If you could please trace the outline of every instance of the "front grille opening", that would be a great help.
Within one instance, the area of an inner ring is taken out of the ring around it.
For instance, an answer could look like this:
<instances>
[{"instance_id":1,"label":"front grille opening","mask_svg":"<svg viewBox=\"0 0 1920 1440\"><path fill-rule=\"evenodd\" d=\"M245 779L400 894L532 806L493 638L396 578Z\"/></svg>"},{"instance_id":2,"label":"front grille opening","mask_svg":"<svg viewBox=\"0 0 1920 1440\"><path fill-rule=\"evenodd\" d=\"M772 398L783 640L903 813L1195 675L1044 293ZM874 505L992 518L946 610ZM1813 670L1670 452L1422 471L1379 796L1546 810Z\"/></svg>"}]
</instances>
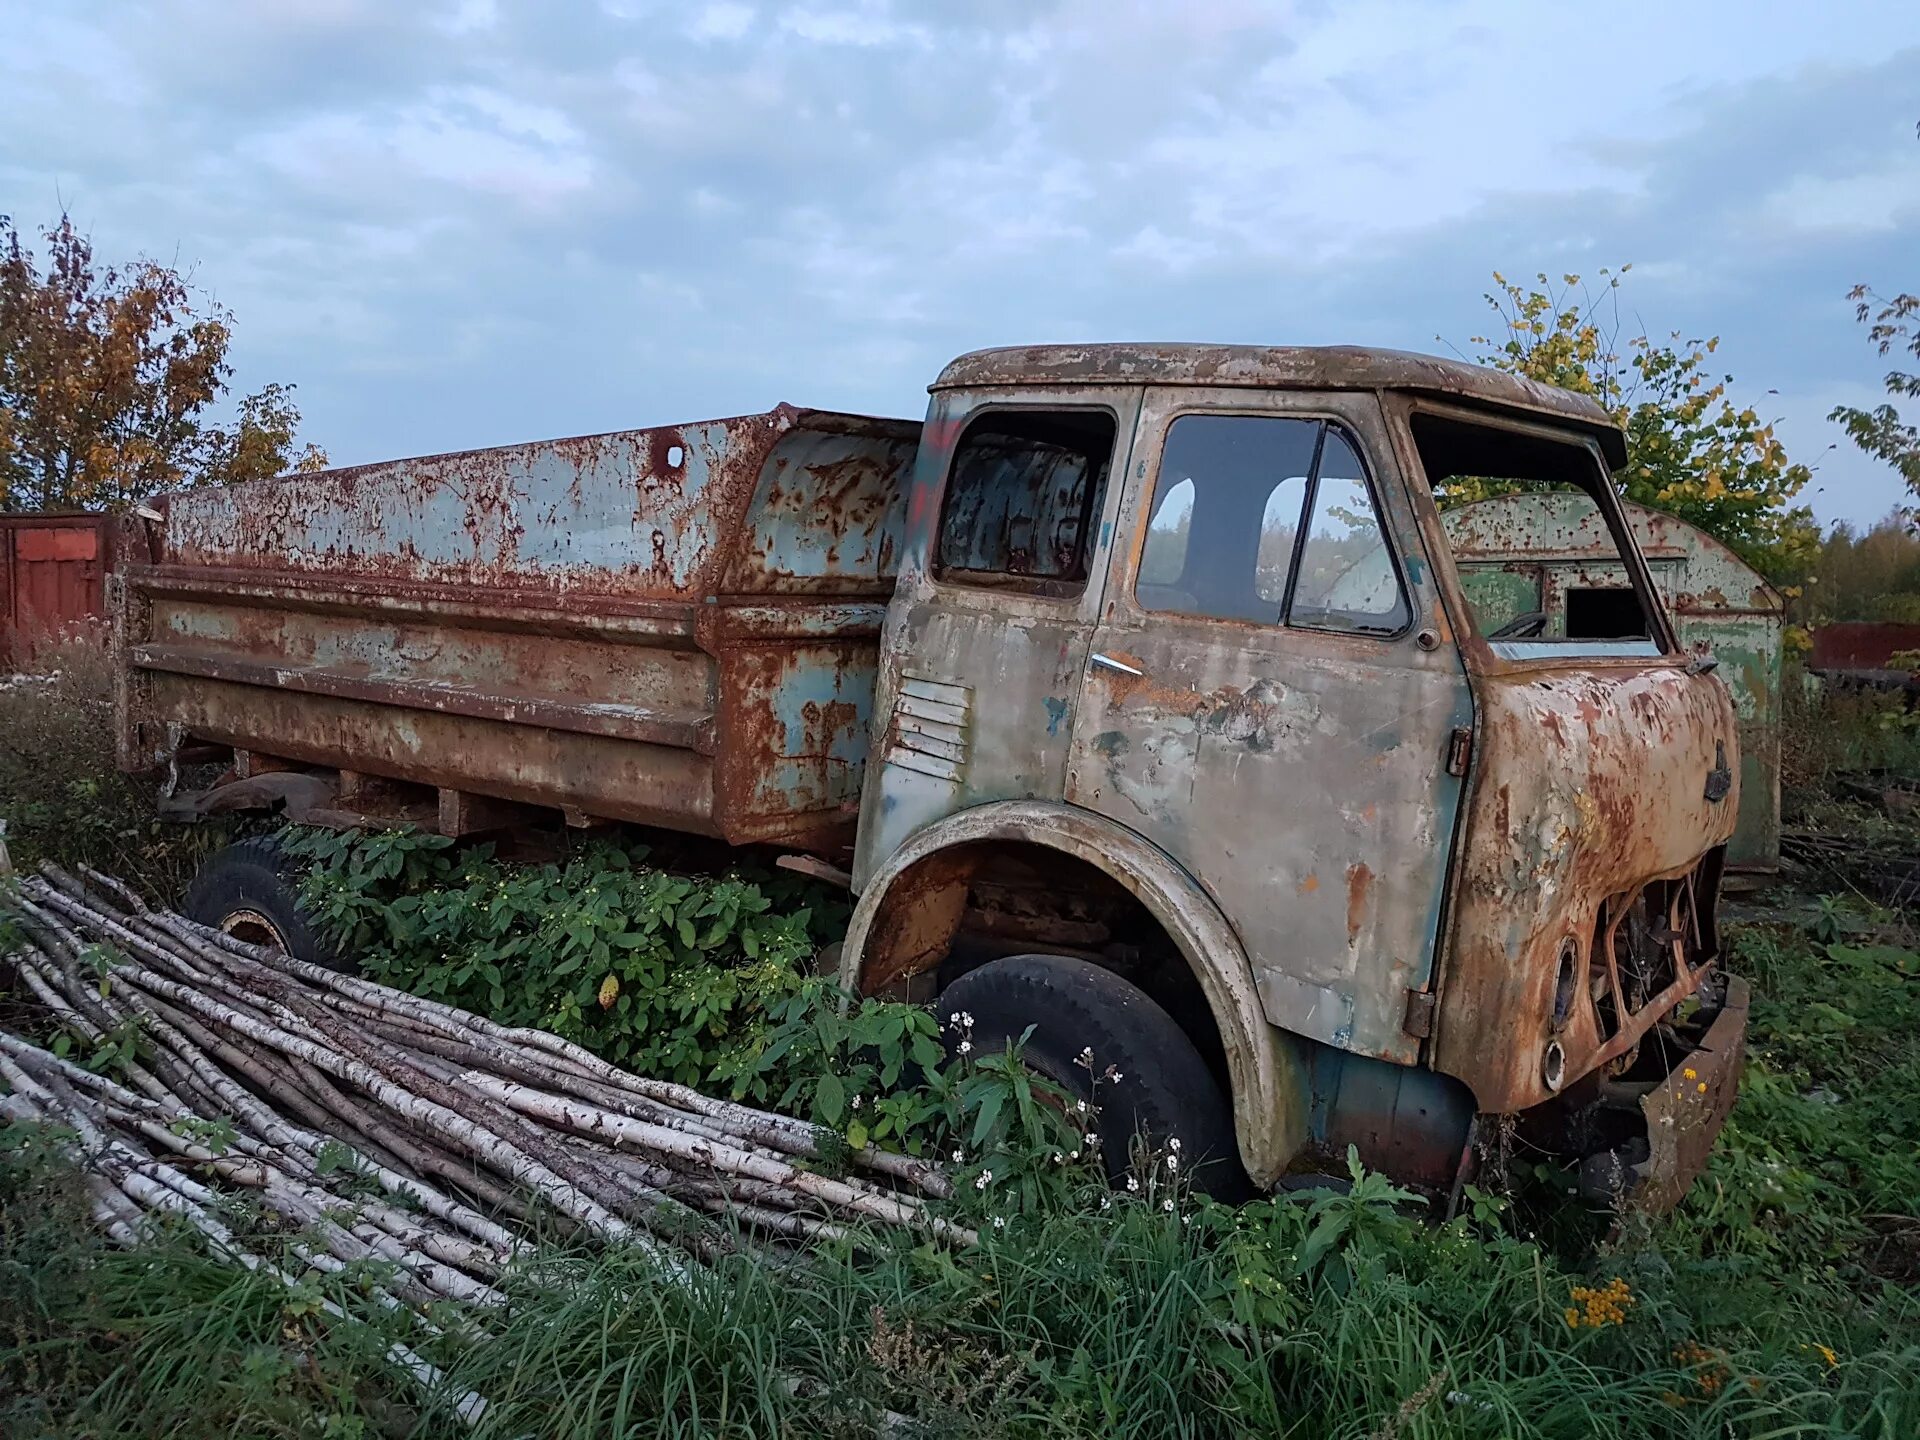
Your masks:
<instances>
[{"instance_id":1,"label":"front grille opening","mask_svg":"<svg viewBox=\"0 0 1920 1440\"><path fill-rule=\"evenodd\" d=\"M1623 1024L1678 985L1689 984L1709 950L1702 928L1694 873L1674 879L1654 881L1612 897L1600 908L1587 981L1603 1038L1610 1039L1621 1031Z\"/></svg>"}]
</instances>

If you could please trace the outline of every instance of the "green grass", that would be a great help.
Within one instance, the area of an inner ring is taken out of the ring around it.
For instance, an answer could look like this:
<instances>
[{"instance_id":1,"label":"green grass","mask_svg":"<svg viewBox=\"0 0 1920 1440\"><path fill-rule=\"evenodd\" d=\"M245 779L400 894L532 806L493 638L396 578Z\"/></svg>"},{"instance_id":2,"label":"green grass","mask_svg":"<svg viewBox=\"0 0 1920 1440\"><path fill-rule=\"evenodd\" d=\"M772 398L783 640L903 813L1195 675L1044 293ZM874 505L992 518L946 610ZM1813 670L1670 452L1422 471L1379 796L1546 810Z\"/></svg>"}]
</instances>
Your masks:
<instances>
[{"instance_id":1,"label":"green grass","mask_svg":"<svg viewBox=\"0 0 1920 1440\"><path fill-rule=\"evenodd\" d=\"M1911 1214L1920 1183L1915 956L1894 946L1824 944L1785 924L1743 930L1735 950L1759 986L1747 1083L1724 1142L1681 1213L1578 1251L1510 1233L1511 1212L1437 1226L1406 1216L1377 1176L1344 1197L1255 1203L1236 1211L1083 1195L1023 1212L1009 1202L977 1251L957 1255L891 1236L782 1270L733 1258L679 1286L634 1254L545 1249L538 1264L511 1278L513 1317L486 1346L422 1345L458 1384L491 1400L482 1436L873 1434L884 1412L907 1416L928 1436L1229 1436L1865 1437L1898 1440L1920 1434L1920 1301L1882 1214ZM447 1434L453 1422L397 1382L378 1357L394 1322L337 1282L324 1291L362 1317L355 1325L327 1322L299 1299L210 1261L184 1236L132 1257L102 1249L73 1208L59 1167L16 1147L0 1174L0 1432L17 1435ZM1599 1289L1617 1276L1628 1286L1620 1323L1568 1326L1576 1285Z\"/></svg>"},{"instance_id":2,"label":"green grass","mask_svg":"<svg viewBox=\"0 0 1920 1440\"><path fill-rule=\"evenodd\" d=\"M29 1126L0 1128L0 1434L7 1437L282 1436L357 1435L373 1418L402 1415L402 1433L417 1433L414 1414L394 1411L395 1381L382 1355L396 1332L396 1318L371 1304L349 1280L331 1280L297 1292L213 1258L189 1234L168 1234L140 1252L119 1252L94 1232L75 1175ZM237 1214L240 1231L260 1254L277 1255L286 1238ZM321 1315L316 1300L323 1294L340 1304L355 1320L347 1325Z\"/></svg>"}]
</instances>

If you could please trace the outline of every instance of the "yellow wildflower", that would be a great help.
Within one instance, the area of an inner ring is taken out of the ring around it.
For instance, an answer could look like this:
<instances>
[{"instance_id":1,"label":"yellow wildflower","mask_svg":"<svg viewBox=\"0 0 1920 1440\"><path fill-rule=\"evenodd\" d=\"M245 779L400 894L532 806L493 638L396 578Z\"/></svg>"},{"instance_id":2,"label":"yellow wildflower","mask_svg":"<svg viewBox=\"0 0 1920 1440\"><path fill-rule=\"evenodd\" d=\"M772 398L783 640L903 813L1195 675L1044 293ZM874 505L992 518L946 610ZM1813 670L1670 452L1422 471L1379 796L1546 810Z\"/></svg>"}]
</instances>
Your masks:
<instances>
[{"instance_id":1,"label":"yellow wildflower","mask_svg":"<svg viewBox=\"0 0 1920 1440\"><path fill-rule=\"evenodd\" d=\"M1573 1303L1564 1313L1565 1322L1571 1329L1592 1328L1622 1324L1634 1300L1626 1280L1616 1276L1604 1287L1594 1288L1574 1285L1569 1292Z\"/></svg>"}]
</instances>

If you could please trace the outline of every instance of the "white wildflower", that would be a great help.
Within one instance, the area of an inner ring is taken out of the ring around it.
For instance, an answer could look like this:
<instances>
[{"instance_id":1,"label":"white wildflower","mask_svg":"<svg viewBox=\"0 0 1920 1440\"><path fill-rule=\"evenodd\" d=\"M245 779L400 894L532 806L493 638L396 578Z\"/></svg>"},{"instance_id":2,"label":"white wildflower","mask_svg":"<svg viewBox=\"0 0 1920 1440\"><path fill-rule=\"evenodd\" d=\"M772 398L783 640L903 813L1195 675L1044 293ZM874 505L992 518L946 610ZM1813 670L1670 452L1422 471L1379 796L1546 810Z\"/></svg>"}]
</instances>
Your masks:
<instances>
[{"instance_id":1,"label":"white wildflower","mask_svg":"<svg viewBox=\"0 0 1920 1440\"><path fill-rule=\"evenodd\" d=\"M1133 1176L1129 1176L1127 1182L1127 1188L1129 1192L1137 1193L1140 1187L1138 1178Z\"/></svg>"},{"instance_id":2,"label":"white wildflower","mask_svg":"<svg viewBox=\"0 0 1920 1440\"><path fill-rule=\"evenodd\" d=\"M1088 1108L1087 1102L1084 1099L1076 1101L1076 1109L1078 1113L1085 1113Z\"/></svg>"},{"instance_id":3,"label":"white wildflower","mask_svg":"<svg viewBox=\"0 0 1920 1440\"><path fill-rule=\"evenodd\" d=\"M1167 1168L1171 1171L1177 1171L1179 1167L1179 1157L1176 1155L1169 1155L1167 1159Z\"/></svg>"},{"instance_id":4,"label":"white wildflower","mask_svg":"<svg viewBox=\"0 0 1920 1440\"><path fill-rule=\"evenodd\" d=\"M963 1162L964 1158L964 1150L957 1148L951 1152L951 1158L952 1162L957 1164Z\"/></svg>"},{"instance_id":5,"label":"white wildflower","mask_svg":"<svg viewBox=\"0 0 1920 1440\"><path fill-rule=\"evenodd\" d=\"M977 1190L983 1190L989 1186L993 1179L993 1172L989 1169L983 1169L976 1178L975 1185Z\"/></svg>"},{"instance_id":6,"label":"white wildflower","mask_svg":"<svg viewBox=\"0 0 1920 1440\"><path fill-rule=\"evenodd\" d=\"M1162 1201L1162 1210L1168 1213L1172 1213L1175 1207L1174 1200L1170 1197Z\"/></svg>"},{"instance_id":7,"label":"white wildflower","mask_svg":"<svg viewBox=\"0 0 1920 1440\"><path fill-rule=\"evenodd\" d=\"M1181 1142L1178 1137L1171 1137L1168 1143L1171 1151L1178 1152L1181 1147Z\"/></svg>"},{"instance_id":8,"label":"white wildflower","mask_svg":"<svg viewBox=\"0 0 1920 1440\"><path fill-rule=\"evenodd\" d=\"M958 1047L958 1052L963 1055L970 1054L973 1048L971 1040L962 1040Z\"/></svg>"},{"instance_id":9,"label":"white wildflower","mask_svg":"<svg viewBox=\"0 0 1920 1440\"><path fill-rule=\"evenodd\" d=\"M1097 1133L1089 1132L1083 1136L1084 1145L1089 1149L1098 1147L1099 1142L1099 1137Z\"/></svg>"},{"instance_id":10,"label":"white wildflower","mask_svg":"<svg viewBox=\"0 0 1920 1440\"><path fill-rule=\"evenodd\" d=\"M956 1025L960 1023L961 1017L960 1012L951 1012L948 1018L949 1024Z\"/></svg>"},{"instance_id":11,"label":"white wildflower","mask_svg":"<svg viewBox=\"0 0 1920 1440\"><path fill-rule=\"evenodd\" d=\"M996 1215L992 1220L994 1230L999 1230L1004 1229L1006 1224L1005 1217Z\"/></svg>"}]
</instances>

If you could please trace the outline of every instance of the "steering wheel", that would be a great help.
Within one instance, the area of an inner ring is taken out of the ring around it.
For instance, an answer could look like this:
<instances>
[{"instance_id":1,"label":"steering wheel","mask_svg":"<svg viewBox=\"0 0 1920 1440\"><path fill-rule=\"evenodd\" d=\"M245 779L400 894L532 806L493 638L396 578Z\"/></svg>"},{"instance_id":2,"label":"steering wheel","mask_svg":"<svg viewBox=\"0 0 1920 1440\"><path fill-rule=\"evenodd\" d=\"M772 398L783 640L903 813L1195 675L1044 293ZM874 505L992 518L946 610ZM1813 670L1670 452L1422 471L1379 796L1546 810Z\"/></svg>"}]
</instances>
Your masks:
<instances>
[{"instance_id":1,"label":"steering wheel","mask_svg":"<svg viewBox=\"0 0 1920 1440\"><path fill-rule=\"evenodd\" d=\"M1518 615L1488 634L1487 639L1511 639L1536 637L1544 630L1549 619L1548 612L1534 611Z\"/></svg>"}]
</instances>

